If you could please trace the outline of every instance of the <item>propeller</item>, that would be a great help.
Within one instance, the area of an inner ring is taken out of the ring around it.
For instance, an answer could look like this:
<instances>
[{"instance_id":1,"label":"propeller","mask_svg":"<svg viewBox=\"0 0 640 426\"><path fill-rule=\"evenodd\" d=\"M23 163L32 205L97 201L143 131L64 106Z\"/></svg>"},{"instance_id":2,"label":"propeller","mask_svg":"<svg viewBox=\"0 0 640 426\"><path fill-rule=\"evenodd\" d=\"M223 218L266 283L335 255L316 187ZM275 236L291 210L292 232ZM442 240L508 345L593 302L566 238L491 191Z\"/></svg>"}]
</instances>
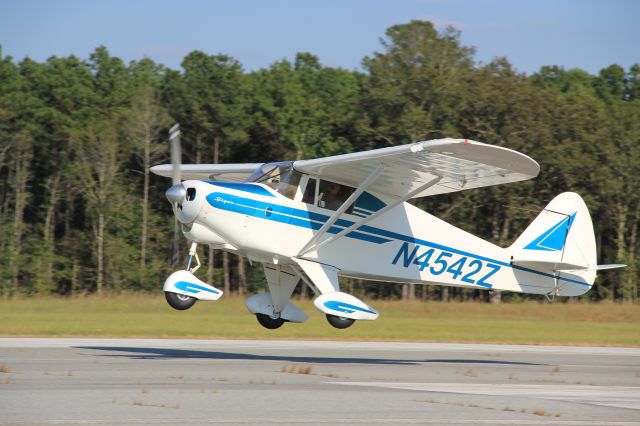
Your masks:
<instances>
[{"instance_id":1,"label":"propeller","mask_svg":"<svg viewBox=\"0 0 640 426\"><path fill-rule=\"evenodd\" d=\"M187 191L181 182L181 143L180 138L181 134L179 124L177 123L169 129L169 138L171 145L171 159L173 175L172 180L173 186L168 189L165 194L169 201L178 208L178 206L184 199ZM179 244L180 236L179 223L175 215L174 236L172 247L172 265L175 266L179 263Z\"/></svg>"},{"instance_id":2,"label":"propeller","mask_svg":"<svg viewBox=\"0 0 640 426\"><path fill-rule=\"evenodd\" d=\"M177 185L181 183L181 145L180 138L181 134L180 129L180 125L177 123L169 129L169 138L171 145L171 160L173 173L172 180L173 186Z\"/></svg>"}]
</instances>

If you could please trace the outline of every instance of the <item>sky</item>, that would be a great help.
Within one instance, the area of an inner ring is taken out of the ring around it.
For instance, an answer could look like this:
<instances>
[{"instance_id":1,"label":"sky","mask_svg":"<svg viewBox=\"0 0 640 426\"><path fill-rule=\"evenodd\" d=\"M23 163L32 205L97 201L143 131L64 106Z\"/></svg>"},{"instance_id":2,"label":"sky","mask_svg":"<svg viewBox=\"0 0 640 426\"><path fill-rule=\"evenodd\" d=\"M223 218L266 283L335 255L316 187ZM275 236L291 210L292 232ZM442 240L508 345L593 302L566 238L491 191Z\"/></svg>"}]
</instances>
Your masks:
<instances>
[{"instance_id":1,"label":"sky","mask_svg":"<svg viewBox=\"0 0 640 426\"><path fill-rule=\"evenodd\" d=\"M613 63L627 68L640 61L640 0L180 0L0 0L0 42L3 56L12 56L16 62L28 57L41 62L52 56L75 55L85 60L97 46L105 45L111 54L127 62L148 57L170 68L179 69L184 56L195 49L211 54L222 53L236 58L247 71L257 70L283 59L292 60L297 52L310 52L318 56L323 65L361 70L362 58L383 50L380 41L388 27L414 20L431 20L440 30L451 24L461 32L461 44L476 47L475 61L486 64L496 57L506 57L519 72L532 74L545 65L559 65L566 69L579 68L594 74Z\"/></svg>"}]
</instances>

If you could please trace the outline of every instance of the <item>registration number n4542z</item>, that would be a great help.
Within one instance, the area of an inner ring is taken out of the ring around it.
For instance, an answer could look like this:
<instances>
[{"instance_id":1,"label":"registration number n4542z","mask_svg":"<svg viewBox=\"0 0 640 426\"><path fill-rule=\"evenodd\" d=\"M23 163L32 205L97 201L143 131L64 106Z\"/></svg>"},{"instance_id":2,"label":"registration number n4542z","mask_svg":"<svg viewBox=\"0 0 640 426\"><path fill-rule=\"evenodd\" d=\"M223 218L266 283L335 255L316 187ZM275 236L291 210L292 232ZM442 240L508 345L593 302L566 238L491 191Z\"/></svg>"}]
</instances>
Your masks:
<instances>
[{"instance_id":1,"label":"registration number n4542z","mask_svg":"<svg viewBox=\"0 0 640 426\"><path fill-rule=\"evenodd\" d=\"M404 242L393 259L392 264L407 268L416 268L421 272L426 271L433 276L448 275L454 279L469 284L473 284L488 288L494 287L488 280L502 268L498 265L478 259L439 249Z\"/></svg>"}]
</instances>

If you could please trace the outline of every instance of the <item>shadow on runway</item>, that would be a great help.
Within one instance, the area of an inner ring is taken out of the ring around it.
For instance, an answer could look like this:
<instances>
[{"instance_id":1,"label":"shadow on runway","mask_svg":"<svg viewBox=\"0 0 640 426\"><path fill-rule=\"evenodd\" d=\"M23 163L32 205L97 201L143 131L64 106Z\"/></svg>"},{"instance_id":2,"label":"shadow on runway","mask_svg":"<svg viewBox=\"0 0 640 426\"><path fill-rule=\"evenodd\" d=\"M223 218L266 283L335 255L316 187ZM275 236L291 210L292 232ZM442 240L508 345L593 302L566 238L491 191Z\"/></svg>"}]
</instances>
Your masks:
<instances>
[{"instance_id":1,"label":"shadow on runway","mask_svg":"<svg viewBox=\"0 0 640 426\"><path fill-rule=\"evenodd\" d=\"M374 358L344 357L324 357L263 355L229 352L205 351L162 348L121 347L104 346L79 346L73 348L115 352L126 352L130 354L103 354L99 356L118 357L128 357L132 359L157 360L168 359L207 359L230 360L277 361L296 363L339 364L399 365L416 365L434 363L513 365L529 365L534 366L547 364L525 362L494 360L462 359L396 359Z\"/></svg>"}]
</instances>

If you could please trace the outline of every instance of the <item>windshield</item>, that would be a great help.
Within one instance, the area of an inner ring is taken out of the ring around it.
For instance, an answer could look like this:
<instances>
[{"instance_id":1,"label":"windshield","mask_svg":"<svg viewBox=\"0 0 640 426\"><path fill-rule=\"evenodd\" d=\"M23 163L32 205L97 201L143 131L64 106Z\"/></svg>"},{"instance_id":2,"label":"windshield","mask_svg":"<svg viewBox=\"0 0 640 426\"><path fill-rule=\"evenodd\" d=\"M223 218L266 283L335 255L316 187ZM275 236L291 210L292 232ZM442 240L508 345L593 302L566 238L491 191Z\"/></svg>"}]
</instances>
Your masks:
<instances>
[{"instance_id":1,"label":"windshield","mask_svg":"<svg viewBox=\"0 0 640 426\"><path fill-rule=\"evenodd\" d=\"M263 164L248 178L246 182L262 183L267 185L281 194L293 200L296 193L299 182L301 177L300 173L293 170L293 160L286 162L280 162Z\"/></svg>"}]
</instances>

